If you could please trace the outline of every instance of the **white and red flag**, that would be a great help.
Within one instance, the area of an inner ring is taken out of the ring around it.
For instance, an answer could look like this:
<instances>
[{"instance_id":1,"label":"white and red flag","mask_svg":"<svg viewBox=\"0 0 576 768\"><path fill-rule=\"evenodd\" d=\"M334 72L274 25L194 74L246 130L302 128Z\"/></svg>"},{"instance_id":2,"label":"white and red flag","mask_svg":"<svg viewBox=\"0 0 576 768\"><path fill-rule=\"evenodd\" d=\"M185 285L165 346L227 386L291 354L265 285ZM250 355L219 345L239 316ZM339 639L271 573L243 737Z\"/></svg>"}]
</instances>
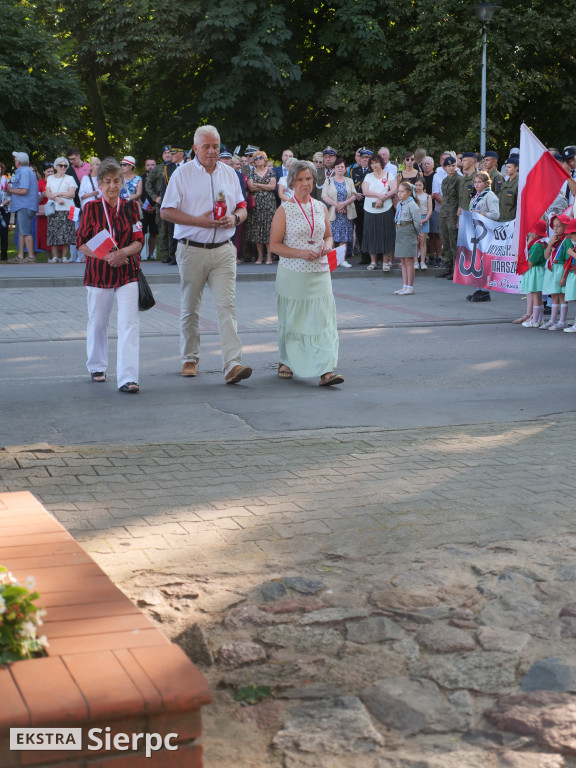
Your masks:
<instances>
[{"instance_id":1,"label":"white and red flag","mask_svg":"<svg viewBox=\"0 0 576 768\"><path fill-rule=\"evenodd\" d=\"M97 258L102 258L108 254L112 250L118 246L108 231L104 229L87 242L86 245L94 254Z\"/></svg>"},{"instance_id":2,"label":"white and red flag","mask_svg":"<svg viewBox=\"0 0 576 768\"><path fill-rule=\"evenodd\" d=\"M68 219L73 221L76 222L79 220L81 209L76 207L73 204L69 209L68 215Z\"/></svg>"},{"instance_id":3,"label":"white and red flag","mask_svg":"<svg viewBox=\"0 0 576 768\"><path fill-rule=\"evenodd\" d=\"M540 218L556 198L569 175L562 166L530 130L526 125L522 123L520 138L519 178L516 217L516 224L512 246L512 252L518 255L517 273L522 274L528 270L526 243L527 236L535 222Z\"/></svg>"},{"instance_id":4,"label":"white and red flag","mask_svg":"<svg viewBox=\"0 0 576 768\"><path fill-rule=\"evenodd\" d=\"M346 245L342 245L328 252L327 256L330 269L330 272L332 272L345 260L346 256Z\"/></svg>"}]
</instances>

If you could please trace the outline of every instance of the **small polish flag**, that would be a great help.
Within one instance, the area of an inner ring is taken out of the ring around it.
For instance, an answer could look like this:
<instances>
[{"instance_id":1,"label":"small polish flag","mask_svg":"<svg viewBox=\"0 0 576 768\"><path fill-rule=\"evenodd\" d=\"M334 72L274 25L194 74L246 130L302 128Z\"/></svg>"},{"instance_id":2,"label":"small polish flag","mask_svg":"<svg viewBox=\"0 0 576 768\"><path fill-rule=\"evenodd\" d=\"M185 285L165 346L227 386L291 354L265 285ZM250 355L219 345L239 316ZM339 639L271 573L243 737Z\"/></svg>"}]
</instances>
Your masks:
<instances>
[{"instance_id":1,"label":"small polish flag","mask_svg":"<svg viewBox=\"0 0 576 768\"><path fill-rule=\"evenodd\" d=\"M73 221L75 222L79 220L80 210L80 208L78 208L72 205L73 206L70 206L68 215L68 219Z\"/></svg>"},{"instance_id":2,"label":"small polish flag","mask_svg":"<svg viewBox=\"0 0 576 768\"><path fill-rule=\"evenodd\" d=\"M328 252L327 256L330 269L330 272L332 272L345 260L346 256L346 245L342 245Z\"/></svg>"},{"instance_id":3,"label":"small polish flag","mask_svg":"<svg viewBox=\"0 0 576 768\"><path fill-rule=\"evenodd\" d=\"M97 258L102 258L117 246L116 243L108 231L104 229L87 242L86 245Z\"/></svg>"},{"instance_id":4,"label":"small polish flag","mask_svg":"<svg viewBox=\"0 0 576 768\"><path fill-rule=\"evenodd\" d=\"M517 274L524 274L528 269L528 259L526 247L527 236L535 222L540 218L556 198L569 175L561 165L535 136L526 125L521 124L518 196L517 200L516 221L511 252L518 255Z\"/></svg>"}]
</instances>

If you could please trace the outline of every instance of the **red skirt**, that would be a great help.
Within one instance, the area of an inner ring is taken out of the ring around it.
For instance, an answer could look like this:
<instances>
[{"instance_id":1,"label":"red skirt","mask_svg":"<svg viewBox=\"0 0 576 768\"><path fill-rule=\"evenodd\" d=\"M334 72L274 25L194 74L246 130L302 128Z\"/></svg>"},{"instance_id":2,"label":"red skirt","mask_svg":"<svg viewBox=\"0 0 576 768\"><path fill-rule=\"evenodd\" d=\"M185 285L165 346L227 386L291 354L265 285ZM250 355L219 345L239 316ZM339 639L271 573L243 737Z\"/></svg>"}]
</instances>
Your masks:
<instances>
[{"instance_id":1,"label":"red skirt","mask_svg":"<svg viewBox=\"0 0 576 768\"><path fill-rule=\"evenodd\" d=\"M38 251L42 250L50 252L51 248L47 243L47 217L45 216L37 215L36 219L37 229L36 227L37 237L37 249Z\"/></svg>"}]
</instances>

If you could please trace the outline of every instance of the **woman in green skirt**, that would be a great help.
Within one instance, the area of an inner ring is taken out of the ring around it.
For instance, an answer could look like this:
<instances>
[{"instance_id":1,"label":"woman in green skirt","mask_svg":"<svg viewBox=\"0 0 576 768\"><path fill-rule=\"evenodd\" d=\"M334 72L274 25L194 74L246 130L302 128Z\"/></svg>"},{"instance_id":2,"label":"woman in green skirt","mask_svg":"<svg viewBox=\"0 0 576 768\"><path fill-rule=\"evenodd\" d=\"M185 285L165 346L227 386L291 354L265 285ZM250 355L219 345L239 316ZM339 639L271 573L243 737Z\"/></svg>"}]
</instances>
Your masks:
<instances>
[{"instance_id":1,"label":"woman in green skirt","mask_svg":"<svg viewBox=\"0 0 576 768\"><path fill-rule=\"evenodd\" d=\"M328 211L325 204L310 197L316 182L316 168L309 161L296 161L291 165L286 185L294 189L294 198L280 205L274 217L270 237L270 250L280 257L276 281L279 359L278 377L289 380L294 375L302 377L320 377L319 386L329 386L343 383L343 376L334 373L338 356L338 341L336 313L327 254L333 247Z\"/></svg>"}]
</instances>

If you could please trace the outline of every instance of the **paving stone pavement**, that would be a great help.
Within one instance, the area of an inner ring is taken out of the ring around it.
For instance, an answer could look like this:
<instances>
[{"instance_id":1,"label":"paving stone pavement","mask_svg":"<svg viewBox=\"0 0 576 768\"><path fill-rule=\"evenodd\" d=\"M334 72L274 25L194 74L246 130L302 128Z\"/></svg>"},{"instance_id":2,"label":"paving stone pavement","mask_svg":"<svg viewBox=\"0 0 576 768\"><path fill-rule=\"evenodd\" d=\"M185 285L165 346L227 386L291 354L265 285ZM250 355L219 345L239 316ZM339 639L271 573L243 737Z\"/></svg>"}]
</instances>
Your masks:
<instances>
[{"instance_id":1,"label":"paving stone pavement","mask_svg":"<svg viewBox=\"0 0 576 768\"><path fill-rule=\"evenodd\" d=\"M293 768L573 768L576 740L570 731L575 692L561 688L562 699L546 699L547 717L533 721L542 702L516 698L533 663L540 663L527 679L555 692L563 670L576 670L573 619L576 535L574 520L575 474L571 470L576 417L413 430L327 430L289 438L268 437L172 444L58 447L43 444L0 450L0 491L30 489L84 546L104 570L198 661L214 687L217 699L205 716L206 768L259 765ZM233 701L240 688L267 684L274 696L250 708ZM267 601L261 585L276 584L279 598ZM430 708L425 714L417 704L423 695Z\"/></svg>"},{"instance_id":2,"label":"paving stone pavement","mask_svg":"<svg viewBox=\"0 0 576 768\"><path fill-rule=\"evenodd\" d=\"M511 294L499 294L490 304L475 304L463 301L470 288L429 278L422 279L416 288L417 294L403 301L392 293L398 286L399 277L378 274L378 277L352 280L342 279L333 282L337 304L339 328L365 328L433 324L467 324L507 322L521 310L523 305L519 297ZM84 339L87 318L86 293L83 287L21 287L1 289L1 314L3 319L0 337L1 342L50 341ZM276 332L275 282L240 282L237 287L236 302L239 332L243 333ZM178 336L180 289L178 284L159 284L152 287L157 303L153 310L141 314L141 337ZM205 336L218 332L217 315L210 291L206 290L200 317L200 329ZM110 317L110 337L116 336L116 311Z\"/></svg>"}]
</instances>

